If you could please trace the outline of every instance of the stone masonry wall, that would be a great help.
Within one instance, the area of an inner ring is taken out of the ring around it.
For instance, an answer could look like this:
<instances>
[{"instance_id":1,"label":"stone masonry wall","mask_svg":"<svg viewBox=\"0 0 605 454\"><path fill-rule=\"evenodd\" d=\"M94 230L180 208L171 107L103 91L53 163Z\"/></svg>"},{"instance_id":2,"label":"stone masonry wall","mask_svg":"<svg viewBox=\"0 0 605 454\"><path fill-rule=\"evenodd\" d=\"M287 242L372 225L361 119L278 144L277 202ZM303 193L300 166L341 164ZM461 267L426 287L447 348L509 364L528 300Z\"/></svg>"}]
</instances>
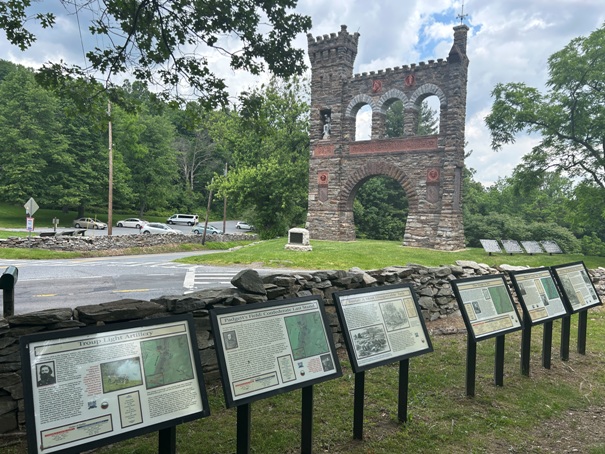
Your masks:
<instances>
[{"instance_id":1,"label":"stone masonry wall","mask_svg":"<svg viewBox=\"0 0 605 454\"><path fill-rule=\"evenodd\" d=\"M165 296L151 301L123 300L97 305L81 306L74 309L61 308L13 316L0 320L0 434L13 434L21 437L25 428L25 420L19 349L19 338L23 335L40 332L159 317L175 314L193 313L196 337L206 382L216 381L219 376L209 318L209 310L214 307L232 306L265 301L314 295L318 295L324 299L330 324L337 347L344 346L332 296L335 292L350 289L410 283L417 294L424 318L429 321L459 315L458 307L452 292L451 281L456 279L491 274L503 273L520 267L509 267L505 265L498 269L468 261L458 261L454 266L427 267L418 265L394 266L378 270L363 271L359 269L309 272L294 271L290 274L275 274L261 278L255 270L244 270L231 281L235 288L216 288L185 295ZM605 293L605 268L589 271L601 298ZM453 334L456 329L430 333L433 334Z\"/></svg>"},{"instance_id":2,"label":"stone masonry wall","mask_svg":"<svg viewBox=\"0 0 605 454\"><path fill-rule=\"evenodd\" d=\"M447 58L353 75L353 67L357 51L359 33L349 34L344 24L338 33L315 37L308 35L308 50L312 68L310 129L311 135L311 156L309 170L309 206L307 226L313 239L348 241L355 239L353 201L358 188L373 176L389 176L400 183L410 203L406 231L402 232L405 245L448 250L464 248L464 235L462 219L462 171L464 164L464 139L468 60L466 53L466 37L468 29L465 25L454 27L453 45ZM439 97L440 107L439 135L416 137L416 126L422 101L432 95ZM389 105L398 100L404 104L404 138L385 138L385 118ZM364 105L372 109L371 140L355 141L355 115Z\"/></svg>"},{"instance_id":3,"label":"stone masonry wall","mask_svg":"<svg viewBox=\"0 0 605 454\"><path fill-rule=\"evenodd\" d=\"M29 238L23 237L11 237L7 239L0 239L0 247L7 248L35 248L59 251L83 251L106 250L125 249L133 247L146 247L173 244L201 244L203 235L191 234L168 234L164 235L156 234L149 235L143 234L135 235L103 236L70 236L58 235L54 237L45 237L33 236ZM255 240L259 237L255 234L237 233L221 235L214 234L206 236L206 242L227 241L238 241Z\"/></svg>"}]
</instances>

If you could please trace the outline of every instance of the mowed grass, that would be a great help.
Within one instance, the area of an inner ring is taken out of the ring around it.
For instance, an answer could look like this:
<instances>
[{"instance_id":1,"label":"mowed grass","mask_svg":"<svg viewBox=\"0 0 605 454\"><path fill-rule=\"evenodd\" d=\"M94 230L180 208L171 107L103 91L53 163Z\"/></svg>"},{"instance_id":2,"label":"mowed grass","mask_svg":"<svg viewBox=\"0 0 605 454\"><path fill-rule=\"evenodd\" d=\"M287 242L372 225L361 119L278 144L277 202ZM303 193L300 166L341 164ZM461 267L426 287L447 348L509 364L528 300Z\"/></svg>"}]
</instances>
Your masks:
<instances>
[{"instance_id":1,"label":"mowed grass","mask_svg":"<svg viewBox=\"0 0 605 454\"><path fill-rule=\"evenodd\" d=\"M291 268L302 269L348 269L356 267L366 270L377 269L395 265L418 264L429 266L452 265L458 260L468 260L493 266L504 264L535 267L548 266L579 261L583 261L589 269L605 266L605 257L589 257L578 254L560 254L556 255L540 254L533 255L525 254L500 254L488 255L482 248L469 248L459 251L451 252L401 246L401 242L391 241L361 240L346 242L324 241L315 240L311 241L313 250L305 252L286 250L284 247L288 241L283 238L254 242L234 251L209 255L189 257L177 260L183 263L225 265L251 265L255 267Z\"/></svg>"},{"instance_id":2,"label":"mowed grass","mask_svg":"<svg viewBox=\"0 0 605 454\"><path fill-rule=\"evenodd\" d=\"M541 367L541 327L534 327L532 334L531 375L527 377L521 374L519 361L521 335L517 332L506 336L505 350L504 387L494 386L494 339L478 343L475 397L467 397L465 387L467 335L432 336L434 352L410 359L409 379L408 420L405 424L397 420L398 363L366 371L364 418L364 441L354 440L352 436L354 376L344 349L339 350L343 372L342 377L314 386L314 418L313 451L328 453L361 453L388 454L396 452L425 453L446 452L450 453L563 452L552 449L558 439L577 437L583 453L605 453L604 438L590 438L594 428L601 425L600 418L583 427L573 427L568 423L570 412L586 412L605 403L605 311L600 307L589 310L587 353L581 356L574 351L578 316L572 317L572 349L568 362L559 360L560 320L554 323L552 368L548 370ZM591 268L604 265L603 258L566 255L488 255L480 249L444 252L402 247L398 242L360 241L345 243L312 240L313 252L285 251L285 239L234 245L235 251L194 257L182 261L197 263L231 264L309 269L346 269L357 267L365 270L412 263L433 266L452 264L457 260L472 260L493 266L503 263L532 266L552 265L582 260ZM300 390L257 401L252 404L251 453L295 453L300 451ZM233 453L236 449L236 409L226 409L220 382L216 379L207 382L211 417L177 426L177 452L182 453ZM95 451L106 454L145 454L158 452L157 432L130 439ZM22 454L26 451L22 442L5 448L8 454ZM550 450L538 447L549 445Z\"/></svg>"},{"instance_id":3,"label":"mowed grass","mask_svg":"<svg viewBox=\"0 0 605 454\"><path fill-rule=\"evenodd\" d=\"M398 421L397 414L399 369L397 363L367 371L365 380L364 441L354 440L352 436L354 377L347 356L342 356L343 377L314 386L314 417L313 452L389 454L399 452L422 453L464 453L545 452L535 448L570 433L550 433L541 429L544 425L559 424L564 428L569 411L581 412L587 407L603 406L605 393L605 312L599 308L590 311L589 332L586 356L573 352L574 336L569 361L561 362L558 355L560 322L555 322L552 367L548 370L541 367L541 327L534 328L530 377L521 375L519 364L520 334L506 335L504 387L495 386L493 374L495 341L491 339L478 343L475 397L467 397L465 386L466 335L432 336L434 352L410 359L409 375L408 420L405 424ZM300 453L301 391L295 391L252 403L251 453ZM208 383L211 417L177 426L177 452L182 453L234 453L236 445L236 410L225 408L220 383ZM158 452L157 434L149 434L100 449L100 453L121 454L145 454ZM581 452L601 453L604 445L583 439ZM571 436L576 435L576 429L571 429ZM575 337L575 319L572 324Z\"/></svg>"}]
</instances>

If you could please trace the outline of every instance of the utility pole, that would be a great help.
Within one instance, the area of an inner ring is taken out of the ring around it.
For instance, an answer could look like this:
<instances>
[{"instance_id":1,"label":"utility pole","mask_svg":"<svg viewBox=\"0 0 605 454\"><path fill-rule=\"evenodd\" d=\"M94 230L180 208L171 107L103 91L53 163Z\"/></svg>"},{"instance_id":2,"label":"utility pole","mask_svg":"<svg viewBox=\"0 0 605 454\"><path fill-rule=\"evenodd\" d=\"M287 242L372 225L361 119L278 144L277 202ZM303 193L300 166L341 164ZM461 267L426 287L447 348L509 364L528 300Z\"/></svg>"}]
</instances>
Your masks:
<instances>
[{"instance_id":1,"label":"utility pole","mask_svg":"<svg viewBox=\"0 0 605 454\"><path fill-rule=\"evenodd\" d=\"M111 236L112 234L112 229L113 193L113 162L112 139L112 133L111 110L111 101L108 101L108 114L109 118L108 125L108 134L109 146L108 150L109 158L108 195L108 235Z\"/></svg>"},{"instance_id":2,"label":"utility pole","mask_svg":"<svg viewBox=\"0 0 605 454\"><path fill-rule=\"evenodd\" d=\"M213 195L213 190L211 187L209 194L207 208L204 227L204 230L202 238L202 245L205 245L207 227L208 225L210 208ZM213 182L213 178L211 181L211 186Z\"/></svg>"},{"instance_id":3,"label":"utility pole","mask_svg":"<svg viewBox=\"0 0 605 454\"><path fill-rule=\"evenodd\" d=\"M224 199L223 216L223 232L225 235L226 231L226 223L227 203L227 199L226 195L224 195ZM228 165L229 164L225 163L224 174L225 179L227 176Z\"/></svg>"}]
</instances>

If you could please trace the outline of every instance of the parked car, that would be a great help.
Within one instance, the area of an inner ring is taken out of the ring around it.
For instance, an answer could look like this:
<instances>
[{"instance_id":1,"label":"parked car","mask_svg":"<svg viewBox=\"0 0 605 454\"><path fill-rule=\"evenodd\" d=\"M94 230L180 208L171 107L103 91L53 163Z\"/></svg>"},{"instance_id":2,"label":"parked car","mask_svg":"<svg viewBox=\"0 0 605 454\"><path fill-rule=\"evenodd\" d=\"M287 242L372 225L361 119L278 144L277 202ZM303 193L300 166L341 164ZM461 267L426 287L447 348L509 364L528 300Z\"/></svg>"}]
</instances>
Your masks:
<instances>
[{"instance_id":1,"label":"parked car","mask_svg":"<svg viewBox=\"0 0 605 454\"><path fill-rule=\"evenodd\" d=\"M162 223L149 223L142 227L141 233L146 234L182 234L182 232Z\"/></svg>"},{"instance_id":2,"label":"parked car","mask_svg":"<svg viewBox=\"0 0 605 454\"><path fill-rule=\"evenodd\" d=\"M122 227L137 228L137 229L141 228L148 223L147 222L147 221L139 219L140 218L129 218L127 219L121 220L116 223L117 227Z\"/></svg>"},{"instance_id":3,"label":"parked car","mask_svg":"<svg viewBox=\"0 0 605 454\"><path fill-rule=\"evenodd\" d=\"M206 229L206 234L223 234L223 231L211 225L208 225ZM203 234L204 230L204 225L203 223L199 223L192 229L192 233L197 234Z\"/></svg>"},{"instance_id":4,"label":"parked car","mask_svg":"<svg viewBox=\"0 0 605 454\"><path fill-rule=\"evenodd\" d=\"M73 221L73 225L75 228L96 229L106 229L108 224L96 220L91 218L86 218L82 217Z\"/></svg>"},{"instance_id":5,"label":"parked car","mask_svg":"<svg viewBox=\"0 0 605 454\"><path fill-rule=\"evenodd\" d=\"M199 220L199 217L197 215L187 214L174 214L167 219L167 224L184 224L192 226L196 224Z\"/></svg>"},{"instance_id":6,"label":"parked car","mask_svg":"<svg viewBox=\"0 0 605 454\"><path fill-rule=\"evenodd\" d=\"M246 222L242 221L238 221L236 225L236 229L245 230L255 230L255 227Z\"/></svg>"}]
</instances>

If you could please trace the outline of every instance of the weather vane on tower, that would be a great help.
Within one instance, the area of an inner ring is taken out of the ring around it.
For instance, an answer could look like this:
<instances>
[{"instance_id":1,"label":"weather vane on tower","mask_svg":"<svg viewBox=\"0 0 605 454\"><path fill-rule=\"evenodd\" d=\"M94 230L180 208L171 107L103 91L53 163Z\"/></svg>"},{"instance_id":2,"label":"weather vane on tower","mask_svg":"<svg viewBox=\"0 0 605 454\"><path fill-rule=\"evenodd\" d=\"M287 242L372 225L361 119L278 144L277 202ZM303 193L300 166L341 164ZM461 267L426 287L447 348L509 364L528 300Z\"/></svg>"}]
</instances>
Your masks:
<instances>
[{"instance_id":1,"label":"weather vane on tower","mask_svg":"<svg viewBox=\"0 0 605 454\"><path fill-rule=\"evenodd\" d=\"M463 0L461 9L461 13L456 16L459 20L460 19L461 24L462 24L464 19L468 17L468 14L464 14L464 0Z\"/></svg>"}]
</instances>

